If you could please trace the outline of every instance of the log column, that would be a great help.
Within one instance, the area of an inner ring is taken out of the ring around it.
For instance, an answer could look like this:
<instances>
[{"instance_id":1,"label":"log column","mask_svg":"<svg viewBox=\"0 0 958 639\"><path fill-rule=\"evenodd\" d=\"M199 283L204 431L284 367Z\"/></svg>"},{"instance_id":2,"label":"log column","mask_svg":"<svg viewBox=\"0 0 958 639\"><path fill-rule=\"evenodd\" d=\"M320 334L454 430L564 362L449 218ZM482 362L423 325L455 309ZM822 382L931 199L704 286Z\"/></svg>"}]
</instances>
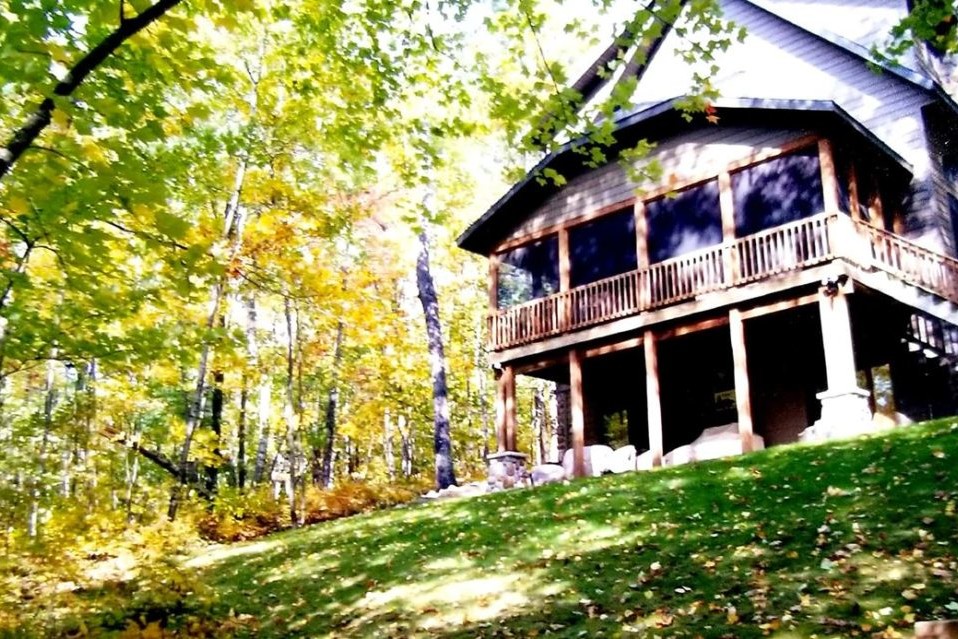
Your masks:
<instances>
[{"instance_id":1,"label":"log column","mask_svg":"<svg viewBox=\"0 0 958 639\"><path fill-rule=\"evenodd\" d=\"M750 382L748 368L744 324L740 309L731 309L729 313L729 324L732 350L738 429L741 438L742 452L746 453L754 451L753 423L750 399Z\"/></svg>"},{"instance_id":2,"label":"log column","mask_svg":"<svg viewBox=\"0 0 958 639\"><path fill-rule=\"evenodd\" d=\"M634 205L634 222L636 245L636 256L637 268L646 272L639 278L639 289L638 294L639 308L643 310L650 308L652 298L650 274L648 270L650 266L648 250L648 227L645 204L641 199L637 199Z\"/></svg>"},{"instance_id":3,"label":"log column","mask_svg":"<svg viewBox=\"0 0 958 639\"><path fill-rule=\"evenodd\" d=\"M869 407L870 392L858 388L853 342L853 335L847 294L852 286L846 275L831 278L819 291L819 307L828 389L817 395L822 407L821 419L803 433L802 439L829 439L856 435L872 430L871 411Z\"/></svg>"},{"instance_id":4,"label":"log column","mask_svg":"<svg viewBox=\"0 0 958 639\"><path fill-rule=\"evenodd\" d=\"M835 212L839 210L840 202L840 195L839 184L835 166L834 157L832 146L830 141L826 139L821 139L818 144L819 150L819 156L822 178L825 212Z\"/></svg>"},{"instance_id":5,"label":"log column","mask_svg":"<svg viewBox=\"0 0 958 639\"><path fill-rule=\"evenodd\" d=\"M516 414L515 395L515 378L513 366L505 366L497 372L496 421L497 447L498 452L515 451Z\"/></svg>"},{"instance_id":6,"label":"log column","mask_svg":"<svg viewBox=\"0 0 958 639\"><path fill-rule=\"evenodd\" d=\"M584 443L585 420L584 409L584 398L582 368L582 354L576 350L572 350L569 357L570 365L570 401L571 423L571 441L573 453L573 474L577 477L585 476Z\"/></svg>"},{"instance_id":7,"label":"log column","mask_svg":"<svg viewBox=\"0 0 958 639\"><path fill-rule=\"evenodd\" d=\"M654 468L662 465L663 447L662 423L656 337L652 330L645 330L643 340L646 372L647 416L648 427L649 445L652 458L651 463Z\"/></svg>"},{"instance_id":8,"label":"log column","mask_svg":"<svg viewBox=\"0 0 958 639\"><path fill-rule=\"evenodd\" d=\"M723 273L725 285L732 286L737 281L739 271L738 256L735 250L736 230L734 203L731 174L726 171L721 173L718 177L718 182L720 198L720 207L723 235L723 243L726 247L723 252Z\"/></svg>"},{"instance_id":9,"label":"log column","mask_svg":"<svg viewBox=\"0 0 958 639\"><path fill-rule=\"evenodd\" d=\"M566 228L561 228L558 234L558 248L560 291L567 294L571 289L571 262L569 238L569 230ZM559 312L560 322L563 330L570 330L572 323L572 312L571 297L566 295L561 298Z\"/></svg>"},{"instance_id":10,"label":"log column","mask_svg":"<svg viewBox=\"0 0 958 639\"><path fill-rule=\"evenodd\" d=\"M506 451L516 451L516 412L515 389L515 375L514 368L510 366L505 366L503 376L506 380L505 385L505 418L504 423Z\"/></svg>"}]
</instances>

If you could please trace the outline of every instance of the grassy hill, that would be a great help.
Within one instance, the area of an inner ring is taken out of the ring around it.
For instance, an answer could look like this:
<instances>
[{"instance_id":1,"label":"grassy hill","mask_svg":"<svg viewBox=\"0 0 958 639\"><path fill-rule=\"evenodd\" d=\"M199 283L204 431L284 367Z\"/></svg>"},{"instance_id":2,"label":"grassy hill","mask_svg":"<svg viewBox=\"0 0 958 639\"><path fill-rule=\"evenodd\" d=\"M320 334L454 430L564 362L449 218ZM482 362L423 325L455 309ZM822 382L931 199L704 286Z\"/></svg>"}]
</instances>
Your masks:
<instances>
[{"instance_id":1,"label":"grassy hill","mask_svg":"<svg viewBox=\"0 0 958 639\"><path fill-rule=\"evenodd\" d=\"M193 559L189 565L217 594L222 611L230 610L254 636L410 637L641 636L682 637L909 637L914 620L958 616L958 422L948 420L854 441L778 448L739 458L651 472L606 477L463 500L414 506L328 523L250 543L225 546Z\"/></svg>"}]
</instances>

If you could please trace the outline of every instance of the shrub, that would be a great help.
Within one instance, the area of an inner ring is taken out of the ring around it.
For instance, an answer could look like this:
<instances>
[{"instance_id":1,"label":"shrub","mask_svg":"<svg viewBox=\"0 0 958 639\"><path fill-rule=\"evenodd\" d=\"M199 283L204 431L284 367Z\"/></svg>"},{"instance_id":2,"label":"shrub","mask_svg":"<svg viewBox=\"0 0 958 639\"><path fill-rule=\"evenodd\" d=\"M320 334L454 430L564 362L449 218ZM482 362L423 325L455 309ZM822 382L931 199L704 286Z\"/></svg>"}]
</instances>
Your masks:
<instances>
[{"instance_id":1,"label":"shrub","mask_svg":"<svg viewBox=\"0 0 958 639\"><path fill-rule=\"evenodd\" d=\"M246 493L240 493L234 490L224 491L218 496L213 509L197 519L197 530L206 539L218 542L230 542L253 539L291 527L286 497L274 500L267 489L263 488ZM310 524L331 520L411 502L420 495L424 487L416 484L373 484L362 482L347 482L328 490L307 486L304 494L297 493L297 501L303 523Z\"/></svg>"}]
</instances>

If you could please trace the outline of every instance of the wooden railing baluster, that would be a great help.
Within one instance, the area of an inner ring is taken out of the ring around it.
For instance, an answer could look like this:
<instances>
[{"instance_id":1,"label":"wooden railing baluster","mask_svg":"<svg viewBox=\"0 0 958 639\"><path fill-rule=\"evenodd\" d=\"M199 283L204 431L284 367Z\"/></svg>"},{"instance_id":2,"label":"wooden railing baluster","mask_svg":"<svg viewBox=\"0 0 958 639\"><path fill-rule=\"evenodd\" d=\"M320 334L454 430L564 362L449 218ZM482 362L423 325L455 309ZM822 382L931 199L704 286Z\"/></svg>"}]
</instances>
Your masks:
<instances>
[{"instance_id":1,"label":"wooden railing baluster","mask_svg":"<svg viewBox=\"0 0 958 639\"><path fill-rule=\"evenodd\" d=\"M854 260L863 260L908 282L958 303L958 260L930 251L910 241L861 221L833 214L822 214L654 264L490 314L487 324L494 349L502 349L671 304L703 294L809 266L839 256ZM854 230L849 247L846 236L838 242L835 233L850 228ZM934 336L944 345L951 340L942 334ZM867 243L867 249L856 240L856 236Z\"/></svg>"}]
</instances>

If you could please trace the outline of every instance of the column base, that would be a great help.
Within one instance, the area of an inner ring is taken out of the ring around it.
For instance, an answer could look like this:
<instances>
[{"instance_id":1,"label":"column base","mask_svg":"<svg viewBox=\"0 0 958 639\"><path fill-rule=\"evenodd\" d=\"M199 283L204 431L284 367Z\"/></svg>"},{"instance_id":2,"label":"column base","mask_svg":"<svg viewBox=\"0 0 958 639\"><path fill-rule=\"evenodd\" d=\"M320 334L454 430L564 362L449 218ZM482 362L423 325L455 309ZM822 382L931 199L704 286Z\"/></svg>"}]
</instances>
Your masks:
<instances>
[{"instance_id":1,"label":"column base","mask_svg":"<svg viewBox=\"0 0 958 639\"><path fill-rule=\"evenodd\" d=\"M870 392L862 389L853 388L844 390L827 390L816 395L822 406L821 418L800 434L799 439L803 441L820 441L852 437L876 431L869 403Z\"/></svg>"},{"instance_id":2,"label":"column base","mask_svg":"<svg viewBox=\"0 0 958 639\"><path fill-rule=\"evenodd\" d=\"M527 458L525 454L513 451L506 451L488 455L487 459L488 467L488 482L490 491L502 490L517 487L523 487L529 485L528 476L525 466Z\"/></svg>"}]
</instances>

